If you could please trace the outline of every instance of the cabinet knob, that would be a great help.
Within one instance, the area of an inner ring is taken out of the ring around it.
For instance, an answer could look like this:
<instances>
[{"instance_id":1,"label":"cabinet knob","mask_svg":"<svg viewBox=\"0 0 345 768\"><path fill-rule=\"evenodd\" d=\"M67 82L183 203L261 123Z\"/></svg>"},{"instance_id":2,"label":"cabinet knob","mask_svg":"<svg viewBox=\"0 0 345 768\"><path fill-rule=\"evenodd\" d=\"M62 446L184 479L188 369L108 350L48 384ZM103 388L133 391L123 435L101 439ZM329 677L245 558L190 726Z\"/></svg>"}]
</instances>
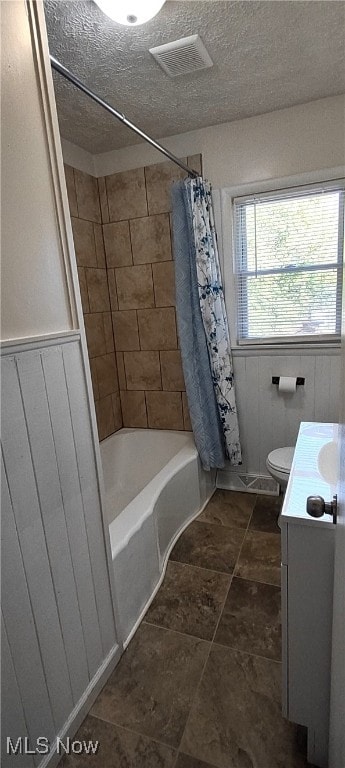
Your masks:
<instances>
[{"instance_id":1,"label":"cabinet knob","mask_svg":"<svg viewBox=\"0 0 345 768\"><path fill-rule=\"evenodd\" d=\"M318 495L313 496L308 496L306 504L306 510L309 515L315 518L320 518L325 514L333 516L333 522L336 523L337 511L337 496L334 494L332 502L325 502L324 498Z\"/></svg>"}]
</instances>

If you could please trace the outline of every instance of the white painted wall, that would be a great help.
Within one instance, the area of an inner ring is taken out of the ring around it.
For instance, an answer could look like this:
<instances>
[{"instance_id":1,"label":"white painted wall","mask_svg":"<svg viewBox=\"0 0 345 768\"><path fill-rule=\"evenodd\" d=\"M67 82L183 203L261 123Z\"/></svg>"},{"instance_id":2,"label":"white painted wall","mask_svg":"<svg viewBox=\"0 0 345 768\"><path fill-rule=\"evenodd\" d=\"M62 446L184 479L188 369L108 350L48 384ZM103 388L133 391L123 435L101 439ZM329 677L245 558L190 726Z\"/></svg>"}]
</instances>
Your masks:
<instances>
[{"instance_id":1,"label":"white painted wall","mask_svg":"<svg viewBox=\"0 0 345 768\"><path fill-rule=\"evenodd\" d=\"M202 152L204 174L211 182L214 188L220 188L329 168L344 165L345 96L341 95L262 115L161 139L161 143L178 156L184 156ZM159 162L165 159L148 144L140 144L94 156L94 174L100 176ZM188 115L185 122L188 126Z\"/></svg>"},{"instance_id":2,"label":"white painted wall","mask_svg":"<svg viewBox=\"0 0 345 768\"><path fill-rule=\"evenodd\" d=\"M24 0L13 0L1 4L2 26L1 36L2 48L2 274L2 339L6 340L70 330L73 324L67 276L57 219L46 133L42 117L43 106L31 44L29 22Z\"/></svg>"},{"instance_id":3,"label":"white painted wall","mask_svg":"<svg viewBox=\"0 0 345 768\"><path fill-rule=\"evenodd\" d=\"M88 174L94 176L96 175L95 171L94 156L82 148L62 138L61 141L64 163Z\"/></svg>"},{"instance_id":4,"label":"white painted wall","mask_svg":"<svg viewBox=\"0 0 345 768\"><path fill-rule=\"evenodd\" d=\"M339 350L324 350L315 354L312 349L305 349L294 353L279 350L274 354L266 351L246 356L234 353L234 368L240 432L243 449L243 473L267 475L266 459L269 452L279 447L295 445L301 421L337 422L339 410L341 359ZM278 393L278 387L272 384L272 376L296 376L305 378L305 386L298 386L294 395Z\"/></svg>"},{"instance_id":5,"label":"white painted wall","mask_svg":"<svg viewBox=\"0 0 345 768\"><path fill-rule=\"evenodd\" d=\"M345 122L345 95L320 100L272 113L162 139L162 144L181 157L202 152L204 175L211 180L214 189L236 188L236 195L256 185L274 188L274 180L289 180L303 177L303 183L325 179L344 172L345 154L344 136ZM244 458L243 472L267 474L265 460L268 452L278 447L295 443L300 420L336 421L340 394L340 350L324 348L316 351L305 349L272 351L260 349L234 352L237 398ZM164 158L148 144L139 144L93 157L94 173L99 176L161 162ZM272 375L305 375L306 383L293 397L279 397L271 382ZM217 224L225 260L231 259L229 227L224 226L221 233L220 194L215 194ZM226 284L226 295L233 339L234 335L231 291ZM69 161L73 164L73 147L69 146ZM225 269L225 280L231 281L229 269Z\"/></svg>"}]
</instances>

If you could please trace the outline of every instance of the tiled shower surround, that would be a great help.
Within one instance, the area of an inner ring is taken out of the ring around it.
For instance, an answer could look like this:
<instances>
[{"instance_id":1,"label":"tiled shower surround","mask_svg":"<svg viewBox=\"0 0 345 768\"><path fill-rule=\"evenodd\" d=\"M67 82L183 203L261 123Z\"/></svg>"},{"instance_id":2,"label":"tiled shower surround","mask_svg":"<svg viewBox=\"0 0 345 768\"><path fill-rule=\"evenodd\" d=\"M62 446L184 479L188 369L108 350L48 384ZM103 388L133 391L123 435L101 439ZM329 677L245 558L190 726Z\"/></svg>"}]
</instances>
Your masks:
<instances>
[{"instance_id":1,"label":"tiled shower surround","mask_svg":"<svg viewBox=\"0 0 345 768\"><path fill-rule=\"evenodd\" d=\"M185 173L169 161L156 165L127 171L96 179L69 166L65 166L66 179L76 254L100 440L124 426L129 427L186 430L191 429L188 411L177 335L171 238L170 189L172 181L185 177ZM188 165L201 172L201 156L187 158Z\"/></svg>"},{"instance_id":2,"label":"tiled shower surround","mask_svg":"<svg viewBox=\"0 0 345 768\"><path fill-rule=\"evenodd\" d=\"M103 236L102 220L97 179L65 165L65 172L75 247L89 356L99 434L100 440L122 427L122 420L111 311Z\"/></svg>"}]
</instances>

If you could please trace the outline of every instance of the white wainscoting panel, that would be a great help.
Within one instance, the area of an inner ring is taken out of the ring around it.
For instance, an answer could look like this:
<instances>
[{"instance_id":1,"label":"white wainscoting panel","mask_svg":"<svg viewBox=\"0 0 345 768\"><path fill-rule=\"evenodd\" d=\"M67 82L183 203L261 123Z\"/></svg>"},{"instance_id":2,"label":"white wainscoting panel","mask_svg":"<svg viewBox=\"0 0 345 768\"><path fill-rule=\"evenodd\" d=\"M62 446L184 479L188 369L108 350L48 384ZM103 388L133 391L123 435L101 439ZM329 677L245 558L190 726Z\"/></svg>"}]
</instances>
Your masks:
<instances>
[{"instance_id":1,"label":"white wainscoting panel","mask_svg":"<svg viewBox=\"0 0 345 768\"><path fill-rule=\"evenodd\" d=\"M267 475L266 458L269 452L276 448L295 444L299 427L301 421L314 421L337 422L339 418L340 388L340 356L336 354L308 354L274 355L262 354L234 356L234 365L237 403L243 454L243 472L255 475ZM279 393L277 385L272 385L272 376L300 376L305 378L305 385L297 387L296 393L290 395Z\"/></svg>"},{"instance_id":2,"label":"white wainscoting panel","mask_svg":"<svg viewBox=\"0 0 345 768\"><path fill-rule=\"evenodd\" d=\"M6 692L6 707L2 707L1 727L4 734L11 734L13 744L17 744L17 739L27 732L27 728L25 720L23 706L18 686L8 641L2 614L1 617L1 680L2 690ZM34 765L33 756L19 754L16 758L16 765L20 768L33 768ZM5 758L2 763L5 768L6 762Z\"/></svg>"},{"instance_id":3,"label":"white wainscoting panel","mask_svg":"<svg viewBox=\"0 0 345 768\"><path fill-rule=\"evenodd\" d=\"M34 746L38 736L46 736L53 745L56 736L61 733L106 659L117 646L115 626L89 408L81 351L79 341L5 355L2 362L2 603L6 685L3 703L3 738L27 735ZM32 758L27 756L23 762L16 756L9 756L3 750L3 768L34 765Z\"/></svg>"}]
</instances>

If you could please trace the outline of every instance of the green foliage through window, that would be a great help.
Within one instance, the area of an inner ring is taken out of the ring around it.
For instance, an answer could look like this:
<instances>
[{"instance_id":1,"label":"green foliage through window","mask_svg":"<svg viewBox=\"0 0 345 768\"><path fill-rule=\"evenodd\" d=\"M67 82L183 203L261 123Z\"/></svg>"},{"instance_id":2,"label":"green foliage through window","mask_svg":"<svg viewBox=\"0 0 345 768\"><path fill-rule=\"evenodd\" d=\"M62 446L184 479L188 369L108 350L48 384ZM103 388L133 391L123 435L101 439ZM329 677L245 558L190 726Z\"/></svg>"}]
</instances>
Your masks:
<instances>
[{"instance_id":1,"label":"green foliage through window","mask_svg":"<svg viewBox=\"0 0 345 768\"><path fill-rule=\"evenodd\" d=\"M342 270L344 243L344 187L325 187L299 192L295 190L234 200L235 228L235 260L238 295L238 341L282 340L291 339L297 341L336 337L340 331Z\"/></svg>"}]
</instances>

